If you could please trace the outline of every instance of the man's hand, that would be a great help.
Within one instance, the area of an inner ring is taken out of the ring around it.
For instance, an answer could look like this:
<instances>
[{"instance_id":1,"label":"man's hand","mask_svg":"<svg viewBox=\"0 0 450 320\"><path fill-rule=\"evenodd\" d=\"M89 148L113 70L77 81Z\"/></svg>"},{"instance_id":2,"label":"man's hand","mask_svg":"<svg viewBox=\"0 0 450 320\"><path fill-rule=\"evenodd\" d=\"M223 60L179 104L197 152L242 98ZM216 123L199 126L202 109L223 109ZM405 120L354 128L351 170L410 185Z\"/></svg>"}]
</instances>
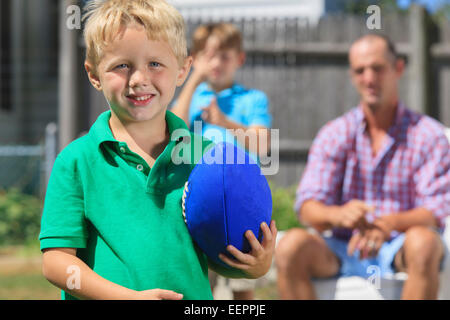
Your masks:
<instances>
[{"instance_id":1,"label":"man's hand","mask_svg":"<svg viewBox=\"0 0 450 320\"><path fill-rule=\"evenodd\" d=\"M384 242L388 240L389 238L382 230L374 226L368 229L362 230L357 230L353 235L348 244L347 251L348 255L351 256L354 254L355 250L359 250L360 252L359 258L364 259L377 256L380 249Z\"/></svg>"},{"instance_id":2,"label":"man's hand","mask_svg":"<svg viewBox=\"0 0 450 320\"><path fill-rule=\"evenodd\" d=\"M255 279L260 277L267 273L271 265L276 241L277 229L274 221L271 222L270 230L265 221L260 225L263 233L263 240L261 244L251 230L248 230L245 235L249 242L251 247L251 250L247 255L230 244L227 248L228 252L232 254L235 258L235 260L231 259L224 254L220 254L219 257L224 262L232 267L239 269L250 279Z\"/></svg>"},{"instance_id":3,"label":"man's hand","mask_svg":"<svg viewBox=\"0 0 450 320\"><path fill-rule=\"evenodd\" d=\"M364 202L360 200L352 200L338 208L337 212L333 213L332 217L334 221L332 226L353 229L364 229L368 227L368 223L365 217L367 213L369 213L375 209Z\"/></svg>"},{"instance_id":4,"label":"man's hand","mask_svg":"<svg viewBox=\"0 0 450 320\"><path fill-rule=\"evenodd\" d=\"M220 109L217 103L217 101L215 97L213 97L211 102L208 107L202 108L202 112L201 116L203 120L214 125L216 125L222 127L227 128L226 121L227 119L225 115Z\"/></svg>"},{"instance_id":5,"label":"man's hand","mask_svg":"<svg viewBox=\"0 0 450 320\"><path fill-rule=\"evenodd\" d=\"M395 222L396 216L394 215L385 215L378 218L373 222L374 226L382 231L383 231L384 235L386 239L389 239L391 234L395 229Z\"/></svg>"}]
</instances>

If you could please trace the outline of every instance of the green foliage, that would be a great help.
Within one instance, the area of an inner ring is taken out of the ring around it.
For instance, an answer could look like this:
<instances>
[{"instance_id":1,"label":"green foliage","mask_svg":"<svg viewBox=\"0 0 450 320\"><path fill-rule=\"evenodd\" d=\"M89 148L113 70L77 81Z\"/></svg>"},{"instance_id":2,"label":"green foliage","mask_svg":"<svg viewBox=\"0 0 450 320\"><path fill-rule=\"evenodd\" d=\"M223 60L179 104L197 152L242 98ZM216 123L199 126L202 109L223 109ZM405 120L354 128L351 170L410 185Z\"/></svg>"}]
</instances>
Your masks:
<instances>
[{"instance_id":1,"label":"green foliage","mask_svg":"<svg viewBox=\"0 0 450 320\"><path fill-rule=\"evenodd\" d=\"M270 182L269 185L271 189L272 193L273 210L272 219L276 221L277 229L280 231L289 229L295 227L302 227L298 220L293 208L295 199L296 186L292 186L287 188L283 188L275 185L274 183Z\"/></svg>"},{"instance_id":2,"label":"green foliage","mask_svg":"<svg viewBox=\"0 0 450 320\"><path fill-rule=\"evenodd\" d=\"M21 192L15 189L11 189L7 191L0 191L0 245L23 244L31 242L37 239L40 228L40 222L42 207L42 202L39 198L21 193Z\"/></svg>"}]
</instances>

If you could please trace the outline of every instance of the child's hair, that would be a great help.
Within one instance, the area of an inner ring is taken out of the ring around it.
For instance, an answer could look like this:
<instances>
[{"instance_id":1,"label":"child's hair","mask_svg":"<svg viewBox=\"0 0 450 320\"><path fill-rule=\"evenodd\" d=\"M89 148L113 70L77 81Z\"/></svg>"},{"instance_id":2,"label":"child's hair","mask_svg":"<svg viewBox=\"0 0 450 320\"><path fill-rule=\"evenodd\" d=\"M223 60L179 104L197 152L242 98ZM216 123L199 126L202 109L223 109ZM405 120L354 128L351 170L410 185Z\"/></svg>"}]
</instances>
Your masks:
<instances>
[{"instance_id":1,"label":"child's hair","mask_svg":"<svg viewBox=\"0 0 450 320\"><path fill-rule=\"evenodd\" d=\"M85 13L83 17L83 22L85 19L84 38L86 46L86 60L91 63L94 69L101 59L104 48L113 41L114 37L118 35L123 27L134 23L144 26L150 40L163 41L168 43L181 66L187 56L187 49L184 20L180 13L172 6L163 0L91 0L86 5L84 9Z\"/></svg>"},{"instance_id":2,"label":"child's hair","mask_svg":"<svg viewBox=\"0 0 450 320\"><path fill-rule=\"evenodd\" d=\"M191 54L194 55L203 50L205 46L208 39L212 36L216 37L219 42L219 49L234 49L239 52L243 51L243 45L242 36L240 30L234 25L230 23L209 23L211 24L200 25L194 32L192 38Z\"/></svg>"}]
</instances>

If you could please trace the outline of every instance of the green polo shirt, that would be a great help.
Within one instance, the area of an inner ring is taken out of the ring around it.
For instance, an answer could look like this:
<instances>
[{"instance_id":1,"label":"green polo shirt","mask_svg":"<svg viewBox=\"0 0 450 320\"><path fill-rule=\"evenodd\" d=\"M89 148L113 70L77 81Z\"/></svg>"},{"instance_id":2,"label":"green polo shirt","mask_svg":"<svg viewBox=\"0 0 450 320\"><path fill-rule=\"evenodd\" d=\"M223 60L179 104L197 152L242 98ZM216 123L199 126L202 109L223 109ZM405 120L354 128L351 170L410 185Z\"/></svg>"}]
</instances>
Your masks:
<instances>
[{"instance_id":1,"label":"green polo shirt","mask_svg":"<svg viewBox=\"0 0 450 320\"><path fill-rule=\"evenodd\" d=\"M157 288L173 290L184 295L184 299L213 299L207 275L207 258L193 242L183 218L181 203L184 185L196 162L212 142L190 133L184 122L170 111L166 111L166 120L171 137L170 141L151 169L139 155L130 150L124 142L117 141L113 136L109 124L111 110L100 115L90 130L88 134L74 141L59 154L54 164L45 199L40 236L40 249L60 247L77 248L77 256L99 275L113 282L134 290L144 290ZM191 157L191 164L173 160L172 155ZM63 299L73 299L70 295L63 291Z\"/></svg>"}]
</instances>

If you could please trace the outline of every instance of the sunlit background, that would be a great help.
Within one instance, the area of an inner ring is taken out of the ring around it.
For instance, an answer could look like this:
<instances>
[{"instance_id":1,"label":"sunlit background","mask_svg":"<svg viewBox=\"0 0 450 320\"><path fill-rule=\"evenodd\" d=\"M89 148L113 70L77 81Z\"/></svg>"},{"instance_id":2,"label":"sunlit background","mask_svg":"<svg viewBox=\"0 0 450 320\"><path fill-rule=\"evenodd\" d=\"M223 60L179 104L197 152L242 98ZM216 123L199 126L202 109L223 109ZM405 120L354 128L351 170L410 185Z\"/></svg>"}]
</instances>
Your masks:
<instances>
[{"instance_id":1,"label":"sunlit background","mask_svg":"<svg viewBox=\"0 0 450 320\"><path fill-rule=\"evenodd\" d=\"M400 86L400 96L411 108L430 115L450 127L450 0L387 0L383 1L339 0L169 0L185 17L189 37L198 24L213 21L232 21L242 30L247 58L245 65L238 73L236 80L244 85L265 91L269 97L274 127L280 130L280 141L277 147L280 155L280 168L277 174L269 177L274 196L274 215L283 230L296 224L292 206L295 186L301 176L311 141L321 126L358 104L358 96L348 80L347 51L351 42L361 35L374 31L389 35L395 42L408 67ZM42 203L47 182L55 156L68 143L86 132L99 114L108 107L104 98L91 87L83 69L84 49L81 30L69 30L66 25L68 17L66 10L69 5L83 6L85 1L63 0L0 0L0 299L59 299L59 291L47 283L40 274L40 255L37 240ZM373 3L381 7L381 30L367 29L367 7ZM277 298L270 285L257 291L260 298Z\"/></svg>"}]
</instances>

